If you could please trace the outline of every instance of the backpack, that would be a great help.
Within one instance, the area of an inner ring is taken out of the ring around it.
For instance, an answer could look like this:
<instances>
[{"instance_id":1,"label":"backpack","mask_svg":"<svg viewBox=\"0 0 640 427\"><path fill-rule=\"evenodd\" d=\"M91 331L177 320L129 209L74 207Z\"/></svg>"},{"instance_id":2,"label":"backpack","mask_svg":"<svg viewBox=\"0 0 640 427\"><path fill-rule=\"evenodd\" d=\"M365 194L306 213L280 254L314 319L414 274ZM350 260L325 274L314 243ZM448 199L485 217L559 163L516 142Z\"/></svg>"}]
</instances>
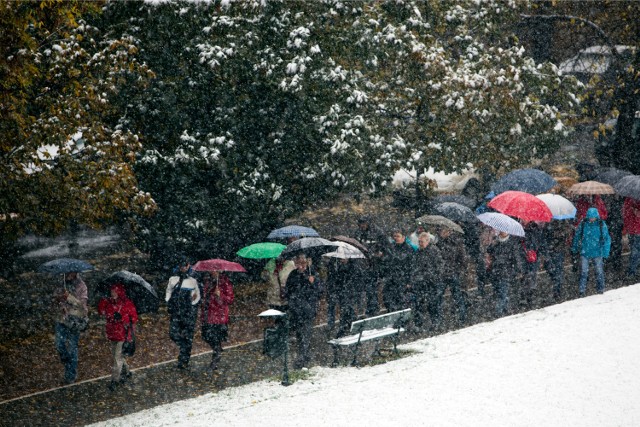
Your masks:
<instances>
[{"instance_id":1,"label":"backpack","mask_svg":"<svg viewBox=\"0 0 640 427\"><path fill-rule=\"evenodd\" d=\"M176 316L180 317L184 315L190 314L192 310L191 297L191 292L181 292L182 285L184 279L181 279L179 283L175 287L174 285L173 291L169 300L167 303L167 307L168 313L172 316Z\"/></svg>"}]
</instances>

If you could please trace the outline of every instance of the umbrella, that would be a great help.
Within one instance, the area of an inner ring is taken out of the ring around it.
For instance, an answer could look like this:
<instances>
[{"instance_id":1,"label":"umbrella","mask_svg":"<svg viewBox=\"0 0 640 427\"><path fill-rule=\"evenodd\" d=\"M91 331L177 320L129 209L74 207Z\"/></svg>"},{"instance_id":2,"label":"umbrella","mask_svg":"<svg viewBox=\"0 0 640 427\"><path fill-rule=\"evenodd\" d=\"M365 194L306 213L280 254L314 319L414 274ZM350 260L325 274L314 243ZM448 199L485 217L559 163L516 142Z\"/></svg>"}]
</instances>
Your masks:
<instances>
[{"instance_id":1,"label":"umbrella","mask_svg":"<svg viewBox=\"0 0 640 427\"><path fill-rule=\"evenodd\" d=\"M154 313L158 311L159 305L158 295L152 285L147 282L144 278L137 274L124 270L112 274L98 285L97 291L102 294L108 294L111 285L117 283L122 283L125 288L127 296L133 303L136 307L138 314L147 313Z\"/></svg>"},{"instance_id":2,"label":"umbrella","mask_svg":"<svg viewBox=\"0 0 640 427\"><path fill-rule=\"evenodd\" d=\"M59 274L74 272L80 272L93 270L94 268L92 265L84 261L76 259L64 258L60 258L45 263L39 266L38 272L44 273Z\"/></svg>"},{"instance_id":3,"label":"umbrella","mask_svg":"<svg viewBox=\"0 0 640 427\"><path fill-rule=\"evenodd\" d=\"M504 214L518 218L527 221L538 221L547 222L551 221L553 215L545 203L540 199L528 193L517 191L506 191L493 198L488 204L488 206Z\"/></svg>"},{"instance_id":4,"label":"umbrella","mask_svg":"<svg viewBox=\"0 0 640 427\"><path fill-rule=\"evenodd\" d=\"M597 170L594 179L595 181L607 184L613 186L624 177L633 175L632 173L627 171L615 168L602 168Z\"/></svg>"},{"instance_id":5,"label":"umbrella","mask_svg":"<svg viewBox=\"0 0 640 427\"><path fill-rule=\"evenodd\" d=\"M548 194L544 194L535 196L544 202L550 210L553 216L553 219L559 220L575 218L577 210L575 206L567 199L559 195L546 193Z\"/></svg>"},{"instance_id":6,"label":"umbrella","mask_svg":"<svg viewBox=\"0 0 640 427\"><path fill-rule=\"evenodd\" d=\"M491 190L498 194L508 191L519 191L533 194L544 193L554 187L557 183L552 176L541 170L535 169L517 169L503 176L491 186Z\"/></svg>"},{"instance_id":7,"label":"umbrella","mask_svg":"<svg viewBox=\"0 0 640 427\"><path fill-rule=\"evenodd\" d=\"M444 227L448 228L459 233L464 234L464 232L460 226L451 220L443 216L437 215L425 215L418 218L416 222L421 225L428 225Z\"/></svg>"},{"instance_id":8,"label":"umbrella","mask_svg":"<svg viewBox=\"0 0 640 427\"><path fill-rule=\"evenodd\" d=\"M618 194L622 196L627 197L634 199L640 199L640 175L632 175L623 178L614 186L615 190Z\"/></svg>"},{"instance_id":9,"label":"umbrella","mask_svg":"<svg viewBox=\"0 0 640 427\"><path fill-rule=\"evenodd\" d=\"M301 253L312 254L312 255L316 252L322 251L326 252L336 247L337 246L336 242L332 242L328 240L318 237L305 237L291 243L285 248L281 254L283 256L287 255L289 256L296 255Z\"/></svg>"},{"instance_id":10,"label":"umbrella","mask_svg":"<svg viewBox=\"0 0 640 427\"><path fill-rule=\"evenodd\" d=\"M477 222L477 218L472 210L469 208L460 204L452 202L447 202L438 204L434 207L434 211L439 214L453 221L458 222Z\"/></svg>"},{"instance_id":11,"label":"umbrella","mask_svg":"<svg viewBox=\"0 0 640 427\"><path fill-rule=\"evenodd\" d=\"M319 235L314 229L297 225L290 225L292 226L287 226L271 231L267 237L267 239L279 239L291 237L319 237Z\"/></svg>"},{"instance_id":12,"label":"umbrella","mask_svg":"<svg viewBox=\"0 0 640 427\"><path fill-rule=\"evenodd\" d=\"M243 248L238 251L237 255L244 258L254 259L258 259L277 258L280 254L287 246L279 243L266 242L264 243L256 243Z\"/></svg>"},{"instance_id":13,"label":"umbrella","mask_svg":"<svg viewBox=\"0 0 640 427\"><path fill-rule=\"evenodd\" d=\"M222 259L210 259L198 261L193 267L193 271L216 271L239 272L246 272L243 266L238 263L229 261Z\"/></svg>"},{"instance_id":14,"label":"umbrella","mask_svg":"<svg viewBox=\"0 0 640 427\"><path fill-rule=\"evenodd\" d=\"M457 203L470 208L474 208L476 206L476 202L472 199L468 197L460 195L439 195L430 200L432 204L451 203Z\"/></svg>"},{"instance_id":15,"label":"umbrella","mask_svg":"<svg viewBox=\"0 0 640 427\"><path fill-rule=\"evenodd\" d=\"M486 212L488 213L479 214L477 217L481 222L496 230L504 232L508 234L520 237L524 237L525 233L523 227L519 222L508 216L497 212Z\"/></svg>"},{"instance_id":16,"label":"umbrella","mask_svg":"<svg viewBox=\"0 0 640 427\"><path fill-rule=\"evenodd\" d=\"M343 242L334 242L337 246L335 251L323 254L323 256L344 259L364 259L365 255L361 251L355 247L347 243Z\"/></svg>"},{"instance_id":17,"label":"umbrella","mask_svg":"<svg viewBox=\"0 0 640 427\"><path fill-rule=\"evenodd\" d=\"M331 240L348 243L349 244L355 247L359 250L364 253L368 252L368 251L367 247L356 239L341 235L337 235L339 236L334 236Z\"/></svg>"},{"instance_id":18,"label":"umbrella","mask_svg":"<svg viewBox=\"0 0 640 427\"><path fill-rule=\"evenodd\" d=\"M594 195L615 194L614 188L610 185L595 181L587 181L585 182L581 182L573 185L567 190L567 194L572 195Z\"/></svg>"}]
</instances>

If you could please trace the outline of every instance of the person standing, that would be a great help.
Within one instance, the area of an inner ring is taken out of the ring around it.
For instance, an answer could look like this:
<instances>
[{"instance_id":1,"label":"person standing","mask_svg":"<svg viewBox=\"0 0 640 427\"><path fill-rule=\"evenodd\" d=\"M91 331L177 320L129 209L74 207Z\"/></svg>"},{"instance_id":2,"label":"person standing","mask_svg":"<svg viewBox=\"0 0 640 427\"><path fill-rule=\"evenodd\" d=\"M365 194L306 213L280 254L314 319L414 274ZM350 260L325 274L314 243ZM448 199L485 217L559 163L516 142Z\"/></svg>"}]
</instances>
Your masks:
<instances>
[{"instance_id":1,"label":"person standing","mask_svg":"<svg viewBox=\"0 0 640 427\"><path fill-rule=\"evenodd\" d=\"M486 262L488 274L491 280L496 298L496 315L500 317L509 313L510 309L509 293L514 282L521 268L520 265L522 259L519 255L522 249L520 244L517 240L506 233L501 231L496 231L494 239L487 248L487 257Z\"/></svg>"},{"instance_id":2,"label":"person standing","mask_svg":"<svg viewBox=\"0 0 640 427\"><path fill-rule=\"evenodd\" d=\"M222 342L227 341L228 335L229 311L229 306L234 302L234 294L232 284L228 277L222 273L217 271L209 272L203 274L203 300L201 322L201 329L203 340L212 348L212 359L210 365L210 370L216 370L222 354Z\"/></svg>"},{"instance_id":3,"label":"person standing","mask_svg":"<svg viewBox=\"0 0 640 427\"><path fill-rule=\"evenodd\" d=\"M170 317L169 333L171 340L173 340L179 348L179 353L177 369L187 369L190 359L197 314L197 305L201 298L200 292L197 281L189 275L191 265L188 260L182 260L179 266L179 274L170 278L168 282L165 297L167 304Z\"/></svg>"},{"instance_id":4,"label":"person standing","mask_svg":"<svg viewBox=\"0 0 640 427\"><path fill-rule=\"evenodd\" d=\"M361 287L364 288L366 297L366 305L365 312L367 316L372 316L377 314L379 310L378 291L384 272L384 262L387 249L387 240L383 231L373 223L370 217L365 215L358 219L358 229L355 234L355 238L367 247L368 251L368 260L369 268L363 269L361 279L363 283Z\"/></svg>"},{"instance_id":5,"label":"person standing","mask_svg":"<svg viewBox=\"0 0 640 427\"><path fill-rule=\"evenodd\" d=\"M124 343L132 340L135 334L134 327L138 320L137 311L132 301L127 298L124 286L120 283L116 283L111 286L110 291L110 298L102 298L98 304L98 310L99 314L106 317L106 321L105 330L107 338L112 344L113 365L109 390L114 391L118 385L123 383L125 379L132 376L122 351Z\"/></svg>"},{"instance_id":6,"label":"person standing","mask_svg":"<svg viewBox=\"0 0 640 427\"><path fill-rule=\"evenodd\" d=\"M431 243L431 236L428 232L423 232L418 235L418 251L414 254L414 258L412 267L411 284L412 290L415 295L415 305L413 313L414 326L418 329L424 328L425 314L428 312L434 330L439 329L442 322L442 305L437 303L444 293L441 280L443 264L442 257L439 250L436 245Z\"/></svg>"},{"instance_id":7,"label":"person standing","mask_svg":"<svg viewBox=\"0 0 640 427\"><path fill-rule=\"evenodd\" d=\"M294 261L296 269L289 274L285 288L285 295L289 304L289 315L290 327L294 332L297 340L298 350L297 358L294 364L294 369L300 369L308 366L311 360L310 346L313 326L317 313L318 302L323 292L322 283L310 266L307 257L303 254L296 256Z\"/></svg>"},{"instance_id":8,"label":"person standing","mask_svg":"<svg viewBox=\"0 0 640 427\"><path fill-rule=\"evenodd\" d=\"M570 220L552 220L543 230L544 236L541 251L544 261L544 265L550 277L553 287L553 298L555 302L561 301L563 296L564 280L564 269L565 253L567 249L572 230L572 226Z\"/></svg>"},{"instance_id":9,"label":"person standing","mask_svg":"<svg viewBox=\"0 0 640 427\"><path fill-rule=\"evenodd\" d=\"M88 327L88 293L86 285L77 272L69 272L64 275L63 287L54 292L54 304L56 308L55 345L61 361L65 367L64 384L70 384L75 382L77 378L78 350L80 334Z\"/></svg>"},{"instance_id":10,"label":"person standing","mask_svg":"<svg viewBox=\"0 0 640 427\"><path fill-rule=\"evenodd\" d=\"M466 303L466 291L467 255L462 239L454 235L451 229L444 227L439 227L438 232L439 238L437 244L443 259L443 265L441 283L442 281L442 294L437 301L440 306L443 302L443 297L447 287L450 288L451 295L458 311L458 322L459 326L465 325L467 312Z\"/></svg>"},{"instance_id":11,"label":"person standing","mask_svg":"<svg viewBox=\"0 0 640 427\"><path fill-rule=\"evenodd\" d=\"M544 234L542 227L533 221L522 221L523 228L525 232L525 236L521 240L522 249L520 252L524 260L523 264L524 270L524 278L522 288L520 294L520 305L527 309L531 309L537 304L537 290L538 274L540 263L540 250L543 245Z\"/></svg>"},{"instance_id":12,"label":"person standing","mask_svg":"<svg viewBox=\"0 0 640 427\"><path fill-rule=\"evenodd\" d=\"M284 289L288 276L295 268L294 262L290 260L286 260L282 258L270 259L265 266L261 274L261 278L268 282L266 302L269 308L278 310L282 312L287 312L287 302L284 298Z\"/></svg>"},{"instance_id":13,"label":"person standing","mask_svg":"<svg viewBox=\"0 0 640 427\"><path fill-rule=\"evenodd\" d=\"M628 234L630 250L629 264L627 272L627 275L632 278L636 275L638 267L640 263L640 199L624 198L623 211L624 231Z\"/></svg>"},{"instance_id":14,"label":"person standing","mask_svg":"<svg viewBox=\"0 0 640 427\"><path fill-rule=\"evenodd\" d=\"M383 301L389 313L406 308L407 304L405 300L406 292L410 284L411 276L411 265L415 250L410 244L403 230L399 228L392 230L392 236L393 242L388 249L388 255L386 259L386 267L385 282L383 290Z\"/></svg>"},{"instance_id":15,"label":"person standing","mask_svg":"<svg viewBox=\"0 0 640 427\"><path fill-rule=\"evenodd\" d=\"M589 264L593 261L596 272L596 289L598 293L603 294L605 289L604 260L609 256L611 241L606 223L601 219L597 208L589 208L584 219L580 223L573 238L572 249L572 253L580 255L580 260L581 270L579 282L579 294L581 298L585 295L589 269Z\"/></svg>"}]
</instances>

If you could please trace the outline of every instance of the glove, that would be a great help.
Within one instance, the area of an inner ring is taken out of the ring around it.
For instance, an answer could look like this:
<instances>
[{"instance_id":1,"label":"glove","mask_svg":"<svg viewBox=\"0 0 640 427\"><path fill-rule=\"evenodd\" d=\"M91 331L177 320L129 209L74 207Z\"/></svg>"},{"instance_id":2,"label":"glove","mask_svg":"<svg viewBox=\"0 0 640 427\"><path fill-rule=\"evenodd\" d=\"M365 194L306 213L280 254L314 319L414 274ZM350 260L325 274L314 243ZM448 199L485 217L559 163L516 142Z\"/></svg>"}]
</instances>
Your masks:
<instances>
[{"instance_id":1,"label":"glove","mask_svg":"<svg viewBox=\"0 0 640 427\"><path fill-rule=\"evenodd\" d=\"M115 321L121 321L122 319L122 317L120 313L119 312L115 312L117 313L114 313L113 317Z\"/></svg>"}]
</instances>

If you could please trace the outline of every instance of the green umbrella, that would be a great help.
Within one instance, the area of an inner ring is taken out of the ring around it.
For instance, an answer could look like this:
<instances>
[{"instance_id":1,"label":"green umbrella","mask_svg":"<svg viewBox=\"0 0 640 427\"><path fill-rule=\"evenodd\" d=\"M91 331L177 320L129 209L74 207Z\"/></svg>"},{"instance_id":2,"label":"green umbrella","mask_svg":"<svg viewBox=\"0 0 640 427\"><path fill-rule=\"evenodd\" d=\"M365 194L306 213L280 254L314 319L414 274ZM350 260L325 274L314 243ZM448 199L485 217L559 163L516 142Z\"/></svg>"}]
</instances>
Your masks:
<instances>
[{"instance_id":1,"label":"green umbrella","mask_svg":"<svg viewBox=\"0 0 640 427\"><path fill-rule=\"evenodd\" d=\"M286 248L286 245L280 244L278 243L266 242L264 243L256 243L243 248L238 251L237 255L244 258L256 259L260 259L275 258L279 256L282 251Z\"/></svg>"}]
</instances>

